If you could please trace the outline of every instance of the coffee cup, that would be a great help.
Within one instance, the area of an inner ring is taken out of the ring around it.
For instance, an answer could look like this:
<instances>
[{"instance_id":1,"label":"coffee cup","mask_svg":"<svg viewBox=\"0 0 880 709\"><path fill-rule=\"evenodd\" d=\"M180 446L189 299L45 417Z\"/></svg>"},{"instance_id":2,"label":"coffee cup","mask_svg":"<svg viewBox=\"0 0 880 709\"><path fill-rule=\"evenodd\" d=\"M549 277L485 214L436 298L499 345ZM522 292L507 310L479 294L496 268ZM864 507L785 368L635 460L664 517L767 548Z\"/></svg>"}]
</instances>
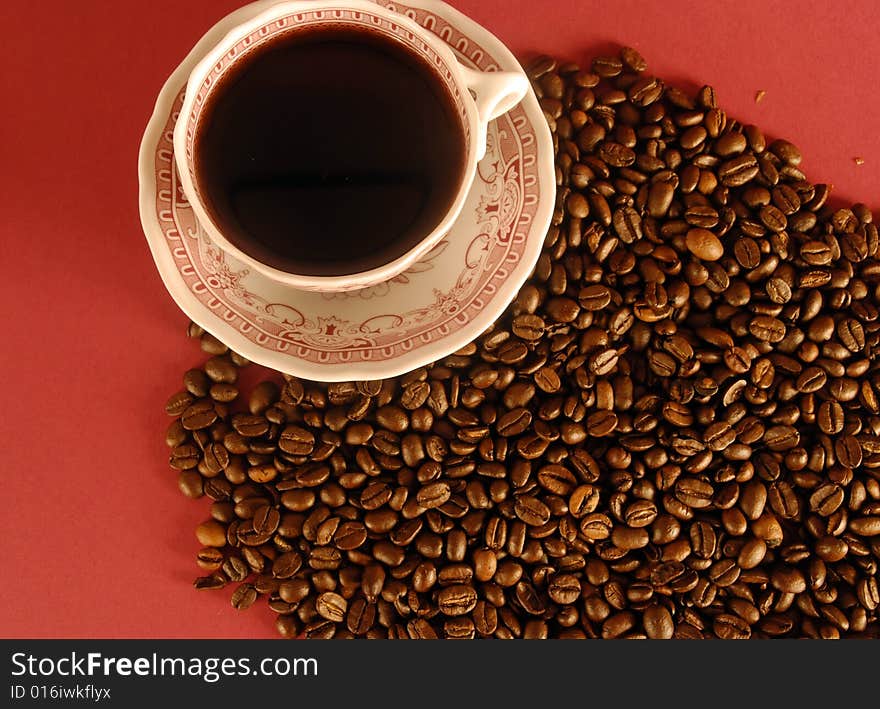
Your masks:
<instances>
[{"instance_id":1,"label":"coffee cup","mask_svg":"<svg viewBox=\"0 0 880 709\"><path fill-rule=\"evenodd\" d=\"M219 248L279 283L298 289L329 292L359 289L384 282L410 268L442 240L459 216L485 150L488 123L517 104L529 89L525 75L517 72L481 72L462 65L445 42L407 17L365 0L340 0L336 2L280 2L230 31L191 72L173 138L181 188L201 227Z\"/></svg>"}]
</instances>

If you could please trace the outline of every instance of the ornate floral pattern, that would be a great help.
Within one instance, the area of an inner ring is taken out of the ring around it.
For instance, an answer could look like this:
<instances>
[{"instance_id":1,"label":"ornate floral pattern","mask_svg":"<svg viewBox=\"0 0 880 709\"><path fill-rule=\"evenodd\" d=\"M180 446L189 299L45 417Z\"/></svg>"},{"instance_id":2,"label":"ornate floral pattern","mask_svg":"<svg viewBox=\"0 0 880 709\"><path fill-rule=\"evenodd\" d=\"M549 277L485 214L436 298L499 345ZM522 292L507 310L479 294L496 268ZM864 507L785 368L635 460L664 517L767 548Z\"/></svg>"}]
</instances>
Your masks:
<instances>
[{"instance_id":1,"label":"ornate floral pattern","mask_svg":"<svg viewBox=\"0 0 880 709\"><path fill-rule=\"evenodd\" d=\"M357 298L368 299L382 297L388 294L392 286L396 284L409 284L415 275L431 270L435 267L433 262L445 251L449 244L448 239L443 239L419 261L402 273L382 283L354 291L330 292L321 294L326 299L343 300L349 298Z\"/></svg>"}]
</instances>

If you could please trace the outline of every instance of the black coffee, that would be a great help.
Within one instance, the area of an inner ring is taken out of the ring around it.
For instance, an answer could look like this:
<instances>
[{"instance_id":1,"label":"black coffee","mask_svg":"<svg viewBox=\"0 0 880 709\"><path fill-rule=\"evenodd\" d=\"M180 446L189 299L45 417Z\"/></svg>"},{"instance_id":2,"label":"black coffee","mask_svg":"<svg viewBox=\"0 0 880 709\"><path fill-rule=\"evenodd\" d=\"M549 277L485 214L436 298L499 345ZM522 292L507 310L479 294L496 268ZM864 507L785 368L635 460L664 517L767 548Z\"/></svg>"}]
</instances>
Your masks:
<instances>
[{"instance_id":1,"label":"black coffee","mask_svg":"<svg viewBox=\"0 0 880 709\"><path fill-rule=\"evenodd\" d=\"M257 49L241 68L225 76L210 98L196 138L197 180L211 215L224 235L241 250L279 269L307 275L342 275L377 267L405 253L433 229L447 211L460 185L465 157L463 127L450 94L427 63L403 46L362 29L338 27L282 36Z\"/></svg>"}]
</instances>

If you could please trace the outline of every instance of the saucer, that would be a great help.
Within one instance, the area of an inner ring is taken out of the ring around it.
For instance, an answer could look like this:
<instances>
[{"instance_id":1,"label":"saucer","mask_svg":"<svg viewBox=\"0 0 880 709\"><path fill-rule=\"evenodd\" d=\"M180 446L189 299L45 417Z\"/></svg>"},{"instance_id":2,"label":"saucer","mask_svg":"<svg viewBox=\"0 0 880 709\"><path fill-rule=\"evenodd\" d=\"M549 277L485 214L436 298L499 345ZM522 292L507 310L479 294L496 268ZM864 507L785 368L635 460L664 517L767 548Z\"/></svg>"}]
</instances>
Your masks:
<instances>
[{"instance_id":1,"label":"saucer","mask_svg":"<svg viewBox=\"0 0 880 709\"><path fill-rule=\"evenodd\" d=\"M341 293L317 293L293 289L251 269L217 247L199 224L182 191L176 172L172 141L188 75L196 63L230 29L272 5L276 0L262 0L239 9L212 27L165 83L142 141L139 157L141 222L163 283L180 308L195 322L248 359L281 372L319 381L334 381L387 378L422 366L456 351L487 329L508 305L533 270L553 213L556 189L552 141L544 116L532 91L516 108L490 124L486 152L461 214L449 234L409 270L377 286ZM517 61L500 41L475 22L444 3L428 0L403 3L380 0L379 4L406 15L447 42L464 64L480 70L523 71Z\"/></svg>"}]
</instances>

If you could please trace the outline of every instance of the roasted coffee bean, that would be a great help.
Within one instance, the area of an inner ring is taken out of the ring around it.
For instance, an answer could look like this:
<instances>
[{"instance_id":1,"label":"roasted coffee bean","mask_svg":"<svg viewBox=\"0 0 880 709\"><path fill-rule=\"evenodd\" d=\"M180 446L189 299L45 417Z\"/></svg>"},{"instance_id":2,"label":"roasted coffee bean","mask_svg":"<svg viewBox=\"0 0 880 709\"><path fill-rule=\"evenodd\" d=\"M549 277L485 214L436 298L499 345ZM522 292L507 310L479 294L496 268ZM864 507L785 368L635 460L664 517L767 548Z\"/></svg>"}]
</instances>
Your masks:
<instances>
[{"instance_id":1,"label":"roasted coffee bean","mask_svg":"<svg viewBox=\"0 0 880 709\"><path fill-rule=\"evenodd\" d=\"M714 489L711 484L698 478L685 477L678 480L675 485L675 495L678 500L688 507L702 509L711 506L714 494Z\"/></svg>"},{"instance_id":2,"label":"roasted coffee bean","mask_svg":"<svg viewBox=\"0 0 880 709\"><path fill-rule=\"evenodd\" d=\"M439 590L437 601L440 612L447 616L459 616L464 615L472 611L476 605L478 598L476 591L473 587L464 585L454 585Z\"/></svg>"},{"instance_id":3,"label":"roasted coffee bean","mask_svg":"<svg viewBox=\"0 0 880 709\"><path fill-rule=\"evenodd\" d=\"M867 207L827 207L829 186L810 184L800 168L800 151L727 117L710 86L691 96L647 74L644 59L633 50L598 59L588 72L545 56L528 67L554 139L557 192L555 211L533 274L505 313L473 342L432 364L387 380L322 384L285 376L239 392L238 370L248 362L194 326L212 359L184 376L184 389L167 401L170 459L186 496L211 498L210 519L198 527L200 589L250 581L234 593L238 608L265 594L282 636L455 638L634 637L874 637L880 635L876 576L880 557L880 451L877 281L880 238Z\"/></svg>"},{"instance_id":4,"label":"roasted coffee bean","mask_svg":"<svg viewBox=\"0 0 880 709\"><path fill-rule=\"evenodd\" d=\"M595 541L607 539L611 536L612 524L611 519L603 513L592 513L585 516L580 520L579 527L579 532L586 539L590 541Z\"/></svg>"},{"instance_id":5,"label":"roasted coffee bean","mask_svg":"<svg viewBox=\"0 0 880 709\"><path fill-rule=\"evenodd\" d=\"M209 399L203 399L194 402L185 409L181 415L181 422L184 428L189 431L196 431L205 429L212 425L218 418L214 403Z\"/></svg>"},{"instance_id":6,"label":"roasted coffee bean","mask_svg":"<svg viewBox=\"0 0 880 709\"><path fill-rule=\"evenodd\" d=\"M540 526L547 523L550 519L551 513L549 508L537 498L529 496L518 497L514 507L516 516L528 525L533 526Z\"/></svg>"},{"instance_id":7,"label":"roasted coffee bean","mask_svg":"<svg viewBox=\"0 0 880 709\"><path fill-rule=\"evenodd\" d=\"M595 437L601 437L610 435L617 427L618 419L617 415L610 411L600 411L589 416L586 422L588 435Z\"/></svg>"},{"instance_id":8,"label":"roasted coffee bean","mask_svg":"<svg viewBox=\"0 0 880 709\"><path fill-rule=\"evenodd\" d=\"M788 566L778 566L771 574L770 579L774 588L781 592L797 594L802 593L806 590L806 581L802 572L796 568Z\"/></svg>"},{"instance_id":9,"label":"roasted coffee bean","mask_svg":"<svg viewBox=\"0 0 880 709\"><path fill-rule=\"evenodd\" d=\"M592 63L592 72L600 77L608 78L614 77L620 74L623 68L623 62L616 57L610 56L602 56L594 59Z\"/></svg>"},{"instance_id":10,"label":"roasted coffee bean","mask_svg":"<svg viewBox=\"0 0 880 709\"><path fill-rule=\"evenodd\" d=\"M838 322L836 330L837 335L843 345L851 352L858 352L864 349L866 340L863 326L856 318L846 318Z\"/></svg>"},{"instance_id":11,"label":"roasted coffee bean","mask_svg":"<svg viewBox=\"0 0 880 709\"><path fill-rule=\"evenodd\" d=\"M765 285L765 289L768 296L774 303L782 304L786 303L791 299L792 293L790 285L784 280L780 278L770 278Z\"/></svg>"},{"instance_id":12,"label":"roasted coffee bean","mask_svg":"<svg viewBox=\"0 0 880 709\"><path fill-rule=\"evenodd\" d=\"M764 341L772 343L778 343L786 336L786 329L784 323L774 317L766 315L757 315L749 321L748 328L750 333L760 341Z\"/></svg>"},{"instance_id":13,"label":"roasted coffee bean","mask_svg":"<svg viewBox=\"0 0 880 709\"><path fill-rule=\"evenodd\" d=\"M736 434L730 424L726 422L720 422L709 425L706 429L703 435L703 440L709 449L715 451L722 451L734 442L736 438Z\"/></svg>"},{"instance_id":14,"label":"roasted coffee bean","mask_svg":"<svg viewBox=\"0 0 880 709\"><path fill-rule=\"evenodd\" d=\"M717 535L712 525L704 521L697 521L692 524L690 528L690 537L691 545L694 555L703 559L710 559L714 556L717 546Z\"/></svg>"},{"instance_id":15,"label":"roasted coffee bean","mask_svg":"<svg viewBox=\"0 0 880 709\"><path fill-rule=\"evenodd\" d=\"M308 639L329 639L333 638L336 632L336 625L333 621L325 620L315 620L306 624L303 630L304 637Z\"/></svg>"},{"instance_id":16,"label":"roasted coffee bean","mask_svg":"<svg viewBox=\"0 0 880 709\"><path fill-rule=\"evenodd\" d=\"M762 439L769 449L775 451L781 451L788 450L797 446L800 440L799 432L794 427L786 425L772 426L766 430Z\"/></svg>"},{"instance_id":17,"label":"roasted coffee bean","mask_svg":"<svg viewBox=\"0 0 880 709\"><path fill-rule=\"evenodd\" d=\"M216 590L224 588L228 582L225 576L221 573L216 572L206 576L198 577L194 580L193 585L197 590Z\"/></svg>"},{"instance_id":18,"label":"roasted coffee bean","mask_svg":"<svg viewBox=\"0 0 880 709\"><path fill-rule=\"evenodd\" d=\"M280 523L280 512L274 507L265 505L255 510L252 520L254 531L260 534L273 534L277 529Z\"/></svg>"},{"instance_id":19,"label":"roasted coffee bean","mask_svg":"<svg viewBox=\"0 0 880 709\"><path fill-rule=\"evenodd\" d=\"M579 518L591 513L595 511L600 501L600 494L597 488L592 485L579 485L572 493L569 499L569 511L574 517Z\"/></svg>"},{"instance_id":20,"label":"roasted coffee bean","mask_svg":"<svg viewBox=\"0 0 880 709\"><path fill-rule=\"evenodd\" d=\"M412 411L419 408L426 402L430 392L430 386L427 382L419 381L415 381L404 387L401 396L401 403L405 409Z\"/></svg>"},{"instance_id":21,"label":"roasted coffee bean","mask_svg":"<svg viewBox=\"0 0 880 709\"><path fill-rule=\"evenodd\" d=\"M187 389L174 394L166 401L165 408L166 413L171 416L179 417L195 402L195 398Z\"/></svg>"},{"instance_id":22,"label":"roasted coffee bean","mask_svg":"<svg viewBox=\"0 0 880 709\"><path fill-rule=\"evenodd\" d=\"M518 436L526 431L532 422L532 413L523 407L517 407L507 412L498 419L496 423L496 429L499 435L507 437L513 437Z\"/></svg>"},{"instance_id":23,"label":"roasted coffee bean","mask_svg":"<svg viewBox=\"0 0 880 709\"><path fill-rule=\"evenodd\" d=\"M245 610L253 605L256 601L259 595L252 584L242 584L234 591L231 599L231 603L233 607L239 610Z\"/></svg>"},{"instance_id":24,"label":"roasted coffee bean","mask_svg":"<svg viewBox=\"0 0 880 709\"><path fill-rule=\"evenodd\" d=\"M579 291L578 298L581 307L589 311L598 311L603 309L610 304L612 298L611 291L604 285L598 284L587 286Z\"/></svg>"},{"instance_id":25,"label":"roasted coffee bean","mask_svg":"<svg viewBox=\"0 0 880 709\"><path fill-rule=\"evenodd\" d=\"M231 423L235 432L246 438L257 438L265 435L270 430L270 424L264 417L250 414L236 414L232 419Z\"/></svg>"},{"instance_id":26,"label":"roasted coffee bean","mask_svg":"<svg viewBox=\"0 0 880 709\"><path fill-rule=\"evenodd\" d=\"M742 546L737 557L737 562L740 567L745 570L753 569L759 566L766 556L767 550L767 546L763 539L751 539Z\"/></svg>"},{"instance_id":27,"label":"roasted coffee bean","mask_svg":"<svg viewBox=\"0 0 880 709\"><path fill-rule=\"evenodd\" d=\"M686 237L686 244L687 248L693 255L702 260L707 261L717 261L723 254L723 247L717 236L707 229L699 228L693 228L688 231Z\"/></svg>"},{"instance_id":28,"label":"roasted coffee bean","mask_svg":"<svg viewBox=\"0 0 880 709\"><path fill-rule=\"evenodd\" d=\"M569 323L575 320L580 311L580 307L576 301L566 297L557 297L549 300L545 306L548 314L555 321L559 323Z\"/></svg>"},{"instance_id":29,"label":"roasted coffee bean","mask_svg":"<svg viewBox=\"0 0 880 709\"><path fill-rule=\"evenodd\" d=\"M482 636L487 637L495 633L498 623L497 611L496 606L480 599L475 605L472 615L476 632Z\"/></svg>"},{"instance_id":30,"label":"roasted coffee bean","mask_svg":"<svg viewBox=\"0 0 880 709\"><path fill-rule=\"evenodd\" d=\"M187 442L189 436L189 432L184 427L179 419L175 419L169 426L166 432L166 443L169 448L174 448Z\"/></svg>"},{"instance_id":31,"label":"roasted coffee bean","mask_svg":"<svg viewBox=\"0 0 880 709\"><path fill-rule=\"evenodd\" d=\"M334 545L341 550L349 551L360 547L367 540L367 530L364 524L358 521L347 521L340 524L336 529L332 537Z\"/></svg>"},{"instance_id":32,"label":"roasted coffee bean","mask_svg":"<svg viewBox=\"0 0 880 709\"><path fill-rule=\"evenodd\" d=\"M298 425L287 425L281 432L278 445L281 450L288 454L298 456L307 456L314 450L315 442L315 437L312 432Z\"/></svg>"},{"instance_id":33,"label":"roasted coffee bean","mask_svg":"<svg viewBox=\"0 0 880 709\"><path fill-rule=\"evenodd\" d=\"M180 470L186 470L194 468L199 464L200 452L196 445L187 443L183 443L175 447L171 452L169 463L171 467Z\"/></svg>"},{"instance_id":34,"label":"roasted coffee bean","mask_svg":"<svg viewBox=\"0 0 880 709\"><path fill-rule=\"evenodd\" d=\"M215 571L219 569L224 559L223 553L219 549L211 547L205 547L198 552L197 559L197 563L199 567L207 571Z\"/></svg>"},{"instance_id":35,"label":"roasted coffee bean","mask_svg":"<svg viewBox=\"0 0 880 709\"><path fill-rule=\"evenodd\" d=\"M221 566L223 572L230 581L237 582L243 581L250 574L250 570L247 565L242 559L233 556L226 559Z\"/></svg>"},{"instance_id":36,"label":"roasted coffee bean","mask_svg":"<svg viewBox=\"0 0 880 709\"><path fill-rule=\"evenodd\" d=\"M216 383L211 385L209 392L210 397L215 401L223 403L228 403L233 401L239 396L239 391L237 387L231 384L223 383Z\"/></svg>"},{"instance_id":37,"label":"roasted coffee bean","mask_svg":"<svg viewBox=\"0 0 880 709\"><path fill-rule=\"evenodd\" d=\"M566 468L558 464L550 464L543 467L538 471L537 478L538 482L543 488L552 493L562 496L567 496L573 491L577 484L577 480L574 474Z\"/></svg>"},{"instance_id":38,"label":"roasted coffee bean","mask_svg":"<svg viewBox=\"0 0 880 709\"><path fill-rule=\"evenodd\" d=\"M650 540L648 532L642 528L634 528L622 526L615 526L612 530L610 539L613 544L620 549L629 550L640 549L646 546Z\"/></svg>"},{"instance_id":39,"label":"roasted coffee bean","mask_svg":"<svg viewBox=\"0 0 880 709\"><path fill-rule=\"evenodd\" d=\"M714 633L717 638L731 640L739 640L751 638L751 629L748 623L743 619L735 615L722 613L715 617L712 627Z\"/></svg>"},{"instance_id":40,"label":"roasted coffee bean","mask_svg":"<svg viewBox=\"0 0 880 709\"><path fill-rule=\"evenodd\" d=\"M376 606L363 598L357 598L349 605L346 617L346 624L348 628L353 634L361 636L366 634L374 625L376 617Z\"/></svg>"},{"instance_id":41,"label":"roasted coffee bean","mask_svg":"<svg viewBox=\"0 0 880 709\"><path fill-rule=\"evenodd\" d=\"M555 602L563 605L575 603L580 598L581 592L581 586L579 580L575 575L567 574L561 574L553 577L548 586L548 596Z\"/></svg>"},{"instance_id":42,"label":"roasted coffee bean","mask_svg":"<svg viewBox=\"0 0 880 709\"><path fill-rule=\"evenodd\" d=\"M203 546L210 547L225 547L227 540L225 527L220 523L214 520L210 520L200 524L196 529L196 537Z\"/></svg>"},{"instance_id":43,"label":"roasted coffee bean","mask_svg":"<svg viewBox=\"0 0 880 709\"><path fill-rule=\"evenodd\" d=\"M628 526L635 528L647 527L655 521L658 515L658 511L654 502L642 499L634 501L626 507L624 514L624 520Z\"/></svg>"},{"instance_id":44,"label":"roasted coffee bean","mask_svg":"<svg viewBox=\"0 0 880 709\"><path fill-rule=\"evenodd\" d=\"M451 490L450 485L446 482L440 482L432 483L421 488L416 495L416 499L419 505L426 509L430 509L441 506L449 500L451 495Z\"/></svg>"},{"instance_id":45,"label":"roasted coffee bean","mask_svg":"<svg viewBox=\"0 0 880 709\"><path fill-rule=\"evenodd\" d=\"M400 433L406 430L408 426L408 418L404 409L393 405L389 405L378 408L375 413L376 419L379 424L386 429L395 433Z\"/></svg>"},{"instance_id":46,"label":"roasted coffee bean","mask_svg":"<svg viewBox=\"0 0 880 709\"><path fill-rule=\"evenodd\" d=\"M194 397L199 398L208 396L211 385L211 381L203 369L190 369L184 375L183 380L185 388Z\"/></svg>"},{"instance_id":47,"label":"roasted coffee bean","mask_svg":"<svg viewBox=\"0 0 880 709\"><path fill-rule=\"evenodd\" d=\"M636 50L630 47L623 47L621 50L621 58L626 67L635 72L643 72L647 67L647 63L640 53Z\"/></svg>"},{"instance_id":48,"label":"roasted coffee bean","mask_svg":"<svg viewBox=\"0 0 880 709\"><path fill-rule=\"evenodd\" d=\"M647 211L649 216L657 218L664 217L667 213L673 200L677 183L677 178L670 174L659 173L655 178L648 191L647 202Z\"/></svg>"},{"instance_id":49,"label":"roasted coffee bean","mask_svg":"<svg viewBox=\"0 0 880 709\"><path fill-rule=\"evenodd\" d=\"M557 372L553 369L549 367L543 367L534 373L534 380L537 388L546 393L551 394L560 390L561 386L561 381Z\"/></svg>"},{"instance_id":50,"label":"roasted coffee bean","mask_svg":"<svg viewBox=\"0 0 880 709\"><path fill-rule=\"evenodd\" d=\"M788 141L779 139L772 142L768 147L769 151L778 157L782 161L795 166L800 164L802 157L798 148Z\"/></svg>"},{"instance_id":51,"label":"roasted coffee bean","mask_svg":"<svg viewBox=\"0 0 880 709\"><path fill-rule=\"evenodd\" d=\"M344 598L335 592L326 592L319 595L315 601L315 608L319 616L335 623L340 623L345 619L348 608L348 604Z\"/></svg>"},{"instance_id":52,"label":"roasted coffee bean","mask_svg":"<svg viewBox=\"0 0 880 709\"><path fill-rule=\"evenodd\" d=\"M875 537L880 536L880 516L870 516L851 519L849 523L849 529L856 534L862 537Z\"/></svg>"},{"instance_id":53,"label":"roasted coffee bean","mask_svg":"<svg viewBox=\"0 0 880 709\"><path fill-rule=\"evenodd\" d=\"M745 150L748 144L746 138L743 133L731 131L721 136L715 141L713 150L718 156L725 157L741 153Z\"/></svg>"},{"instance_id":54,"label":"roasted coffee bean","mask_svg":"<svg viewBox=\"0 0 880 709\"><path fill-rule=\"evenodd\" d=\"M645 631L648 637L652 639L669 639L673 637L674 629L675 628L672 616L667 608L662 605L654 604L645 609L643 619L643 623Z\"/></svg>"},{"instance_id":55,"label":"roasted coffee bean","mask_svg":"<svg viewBox=\"0 0 880 709\"><path fill-rule=\"evenodd\" d=\"M302 558L300 554L294 551L290 551L281 554L274 559L271 569L273 577L280 579L285 579L293 577L299 571L302 566Z\"/></svg>"},{"instance_id":56,"label":"roasted coffee bean","mask_svg":"<svg viewBox=\"0 0 880 709\"><path fill-rule=\"evenodd\" d=\"M723 162L718 168L718 175L720 183L727 187L740 187L746 184L756 177L759 171L758 161L752 154L746 153L735 158Z\"/></svg>"}]
</instances>

